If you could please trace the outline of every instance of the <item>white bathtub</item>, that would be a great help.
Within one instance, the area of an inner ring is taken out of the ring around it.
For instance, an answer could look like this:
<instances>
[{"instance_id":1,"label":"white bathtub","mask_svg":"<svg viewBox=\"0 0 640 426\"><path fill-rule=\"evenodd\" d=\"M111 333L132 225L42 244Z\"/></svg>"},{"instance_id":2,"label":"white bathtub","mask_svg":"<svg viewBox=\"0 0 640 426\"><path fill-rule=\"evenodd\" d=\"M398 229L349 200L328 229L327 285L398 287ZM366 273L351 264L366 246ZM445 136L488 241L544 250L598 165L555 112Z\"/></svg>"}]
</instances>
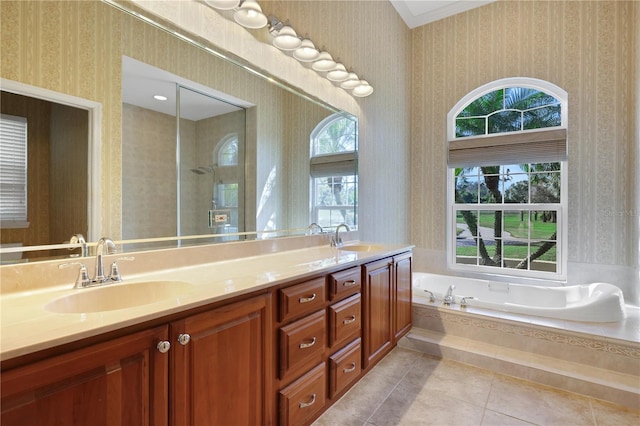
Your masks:
<instances>
[{"instance_id":1,"label":"white bathtub","mask_svg":"<svg viewBox=\"0 0 640 426\"><path fill-rule=\"evenodd\" d=\"M558 287L523 285L492 281L415 272L413 276L413 290L414 301L428 301L431 295L426 290L433 293L437 303L441 305L448 289L454 284L454 306L458 306L463 297L467 297L467 305L480 308L544 317L587 322L616 322L624 320L626 316L623 293L618 287L607 283L598 283Z\"/></svg>"}]
</instances>

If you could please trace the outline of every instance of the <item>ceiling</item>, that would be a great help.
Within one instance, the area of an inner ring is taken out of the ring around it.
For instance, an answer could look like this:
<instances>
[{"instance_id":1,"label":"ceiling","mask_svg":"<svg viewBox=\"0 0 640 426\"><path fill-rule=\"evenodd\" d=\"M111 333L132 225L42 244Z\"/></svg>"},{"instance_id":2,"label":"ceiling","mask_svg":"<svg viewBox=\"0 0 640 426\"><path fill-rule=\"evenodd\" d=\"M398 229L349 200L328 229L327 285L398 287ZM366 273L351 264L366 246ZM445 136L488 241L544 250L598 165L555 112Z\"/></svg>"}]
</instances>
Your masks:
<instances>
[{"instance_id":1,"label":"ceiling","mask_svg":"<svg viewBox=\"0 0 640 426\"><path fill-rule=\"evenodd\" d=\"M390 0L390 1L409 28L414 28L466 11L491 3L496 0L456 0L450 1L428 0Z\"/></svg>"}]
</instances>

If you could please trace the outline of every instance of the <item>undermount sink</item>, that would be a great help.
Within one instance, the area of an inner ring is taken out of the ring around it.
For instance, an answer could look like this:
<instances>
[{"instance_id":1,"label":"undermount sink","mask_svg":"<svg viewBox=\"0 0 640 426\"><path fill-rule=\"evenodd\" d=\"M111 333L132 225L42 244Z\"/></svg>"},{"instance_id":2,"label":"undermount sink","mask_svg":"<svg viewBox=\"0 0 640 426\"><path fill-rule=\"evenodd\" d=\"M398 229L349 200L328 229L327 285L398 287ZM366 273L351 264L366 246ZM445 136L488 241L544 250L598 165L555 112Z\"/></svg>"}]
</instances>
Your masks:
<instances>
[{"instance_id":1,"label":"undermount sink","mask_svg":"<svg viewBox=\"0 0 640 426\"><path fill-rule=\"evenodd\" d=\"M355 244L351 245L347 245L340 247L340 250L347 251L364 252L375 251L379 251L383 249L384 247L380 245L372 244Z\"/></svg>"},{"instance_id":2,"label":"undermount sink","mask_svg":"<svg viewBox=\"0 0 640 426\"><path fill-rule=\"evenodd\" d=\"M121 284L107 284L87 289L78 289L72 294L51 301L45 305L45 309L51 312L62 313L86 313L108 311L130 308L178 298L192 290L194 285L179 281L149 281L144 282Z\"/></svg>"}]
</instances>

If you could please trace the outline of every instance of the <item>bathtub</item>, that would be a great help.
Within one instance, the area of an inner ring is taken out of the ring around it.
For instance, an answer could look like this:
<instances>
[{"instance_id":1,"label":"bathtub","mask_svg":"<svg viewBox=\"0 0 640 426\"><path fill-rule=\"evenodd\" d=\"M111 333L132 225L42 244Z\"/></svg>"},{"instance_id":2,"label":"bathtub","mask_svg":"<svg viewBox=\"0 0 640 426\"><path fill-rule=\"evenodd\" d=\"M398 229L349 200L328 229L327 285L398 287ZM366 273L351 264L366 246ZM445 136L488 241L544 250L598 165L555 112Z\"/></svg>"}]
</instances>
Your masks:
<instances>
[{"instance_id":1,"label":"bathtub","mask_svg":"<svg viewBox=\"0 0 640 426\"><path fill-rule=\"evenodd\" d=\"M451 284L456 287L453 291L454 301L453 306L459 306L463 296L469 306L506 312L575 321L592 322L616 322L624 320L626 316L623 293L618 287L607 283L598 283L557 287L524 285L493 281L414 272L413 277L413 292L414 302L428 302L432 293L435 298L435 303L441 304Z\"/></svg>"}]
</instances>

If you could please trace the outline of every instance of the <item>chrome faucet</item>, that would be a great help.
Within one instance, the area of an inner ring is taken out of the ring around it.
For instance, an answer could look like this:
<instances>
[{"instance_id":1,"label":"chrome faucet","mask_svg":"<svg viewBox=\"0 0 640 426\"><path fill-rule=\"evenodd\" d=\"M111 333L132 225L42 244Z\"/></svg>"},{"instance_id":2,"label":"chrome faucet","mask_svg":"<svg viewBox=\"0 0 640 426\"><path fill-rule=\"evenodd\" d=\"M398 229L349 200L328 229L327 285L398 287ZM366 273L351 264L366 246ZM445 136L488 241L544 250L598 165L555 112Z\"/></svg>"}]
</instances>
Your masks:
<instances>
[{"instance_id":1,"label":"chrome faucet","mask_svg":"<svg viewBox=\"0 0 640 426\"><path fill-rule=\"evenodd\" d=\"M310 230L310 235L313 235L317 229L321 234L324 232L322 227L318 224L314 222L308 226L309 232Z\"/></svg>"},{"instance_id":2,"label":"chrome faucet","mask_svg":"<svg viewBox=\"0 0 640 426\"><path fill-rule=\"evenodd\" d=\"M449 305L453 303L454 303L454 297L453 292L455 289L455 285L450 285L445 296L443 300L444 305Z\"/></svg>"},{"instance_id":3,"label":"chrome faucet","mask_svg":"<svg viewBox=\"0 0 640 426\"><path fill-rule=\"evenodd\" d=\"M341 238L339 234L340 229L344 227L348 233L350 230L349 226L343 223L336 227L335 234L332 238L331 242L331 246L336 247L342 247L343 243Z\"/></svg>"},{"instance_id":4,"label":"chrome faucet","mask_svg":"<svg viewBox=\"0 0 640 426\"><path fill-rule=\"evenodd\" d=\"M81 248L81 250L79 256L82 257L88 257L88 246L83 234L79 233L80 234L74 234L70 239L69 243L72 244L80 244ZM71 257L78 257L78 253L70 256ZM75 250L75 248L73 248L69 250Z\"/></svg>"},{"instance_id":5,"label":"chrome faucet","mask_svg":"<svg viewBox=\"0 0 640 426\"><path fill-rule=\"evenodd\" d=\"M111 279L105 276L104 273L103 255L104 254L105 246L107 251L106 254L110 254L110 251L115 253L115 245L113 241L109 238L103 237L98 242L96 248L96 256L95 273L94 277L92 281L97 284L105 283Z\"/></svg>"}]
</instances>

